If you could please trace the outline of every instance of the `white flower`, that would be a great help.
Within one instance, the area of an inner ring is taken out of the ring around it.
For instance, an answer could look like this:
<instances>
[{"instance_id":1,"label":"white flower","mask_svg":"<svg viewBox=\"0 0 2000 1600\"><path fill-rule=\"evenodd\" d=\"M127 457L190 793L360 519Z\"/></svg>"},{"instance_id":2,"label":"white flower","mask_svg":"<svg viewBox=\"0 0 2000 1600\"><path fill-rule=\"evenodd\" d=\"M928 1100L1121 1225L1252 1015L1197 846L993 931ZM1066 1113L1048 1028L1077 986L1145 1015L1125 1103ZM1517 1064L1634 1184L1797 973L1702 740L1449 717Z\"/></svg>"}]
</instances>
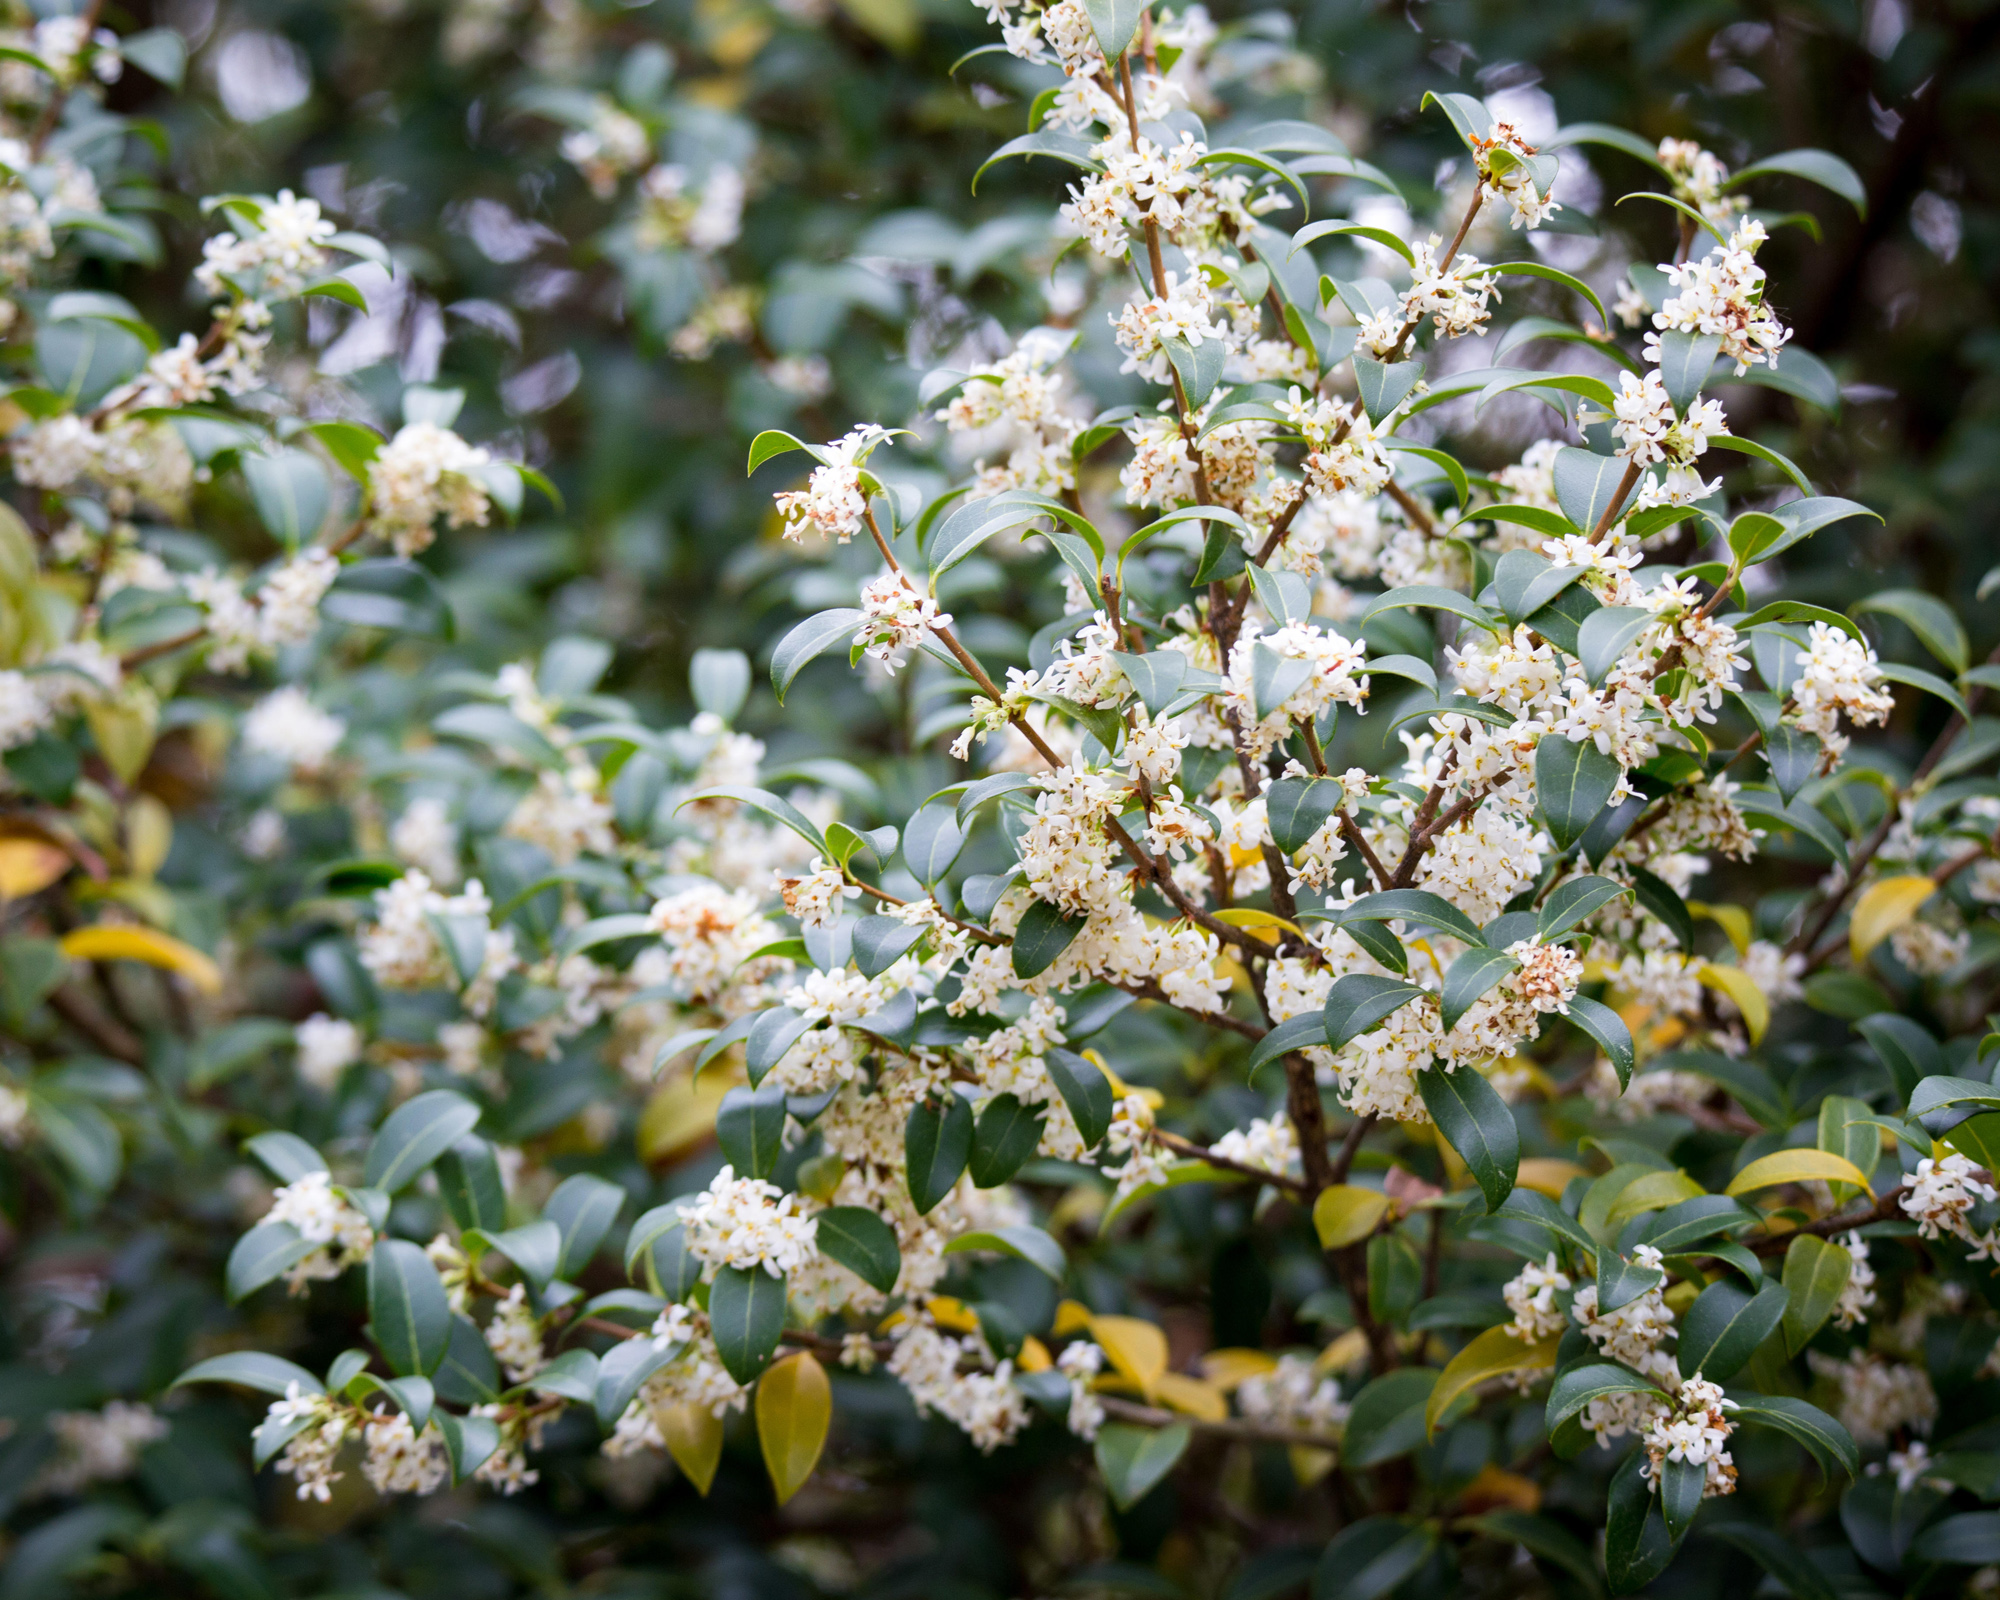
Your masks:
<instances>
[{"instance_id":1,"label":"white flower","mask_svg":"<svg viewBox=\"0 0 2000 1600\"><path fill-rule=\"evenodd\" d=\"M418 1435L404 1413L372 1413L363 1425L364 1456L362 1474L378 1493L402 1493L429 1494L444 1486L450 1475L450 1463L444 1438L434 1422L428 1422L422 1435Z\"/></svg>"},{"instance_id":2,"label":"white flower","mask_svg":"<svg viewBox=\"0 0 2000 1600\"><path fill-rule=\"evenodd\" d=\"M782 1193L775 1185L755 1178L736 1179L732 1166L724 1165L705 1192L680 1208L689 1250L709 1267L761 1268L779 1278L817 1256L815 1221L799 1212L800 1196Z\"/></svg>"},{"instance_id":3,"label":"white flower","mask_svg":"<svg viewBox=\"0 0 2000 1600\"><path fill-rule=\"evenodd\" d=\"M784 522L783 537L796 541L808 529L844 544L863 529L869 501L861 480L861 469L876 446L887 437L886 429L867 423L822 448L833 458L813 470L805 490L778 493L773 501Z\"/></svg>"},{"instance_id":4,"label":"white flower","mask_svg":"<svg viewBox=\"0 0 2000 1600\"><path fill-rule=\"evenodd\" d=\"M316 1013L296 1025L297 1069L302 1080L322 1091L331 1091L348 1067L361 1058L363 1040L354 1023L322 1013Z\"/></svg>"},{"instance_id":5,"label":"white flower","mask_svg":"<svg viewBox=\"0 0 2000 1600\"><path fill-rule=\"evenodd\" d=\"M547 1365L549 1358L544 1354L539 1318L526 1304L524 1284L516 1283L494 1308L491 1318L483 1331L484 1341L504 1370L510 1383L522 1383Z\"/></svg>"},{"instance_id":6,"label":"white flower","mask_svg":"<svg viewBox=\"0 0 2000 1600\"><path fill-rule=\"evenodd\" d=\"M405 424L380 450L368 468L371 527L391 538L397 555L407 558L428 547L434 538L433 524L441 513L451 528L486 525L490 512L488 492L477 471L490 463L488 451L470 445L451 430L428 421Z\"/></svg>"},{"instance_id":7,"label":"white flower","mask_svg":"<svg viewBox=\"0 0 2000 1600\"><path fill-rule=\"evenodd\" d=\"M787 913L797 918L803 929L828 925L838 920L843 901L859 897L859 886L848 884L841 872L818 857L814 857L809 871L803 876L776 874L776 880Z\"/></svg>"},{"instance_id":8,"label":"white flower","mask_svg":"<svg viewBox=\"0 0 2000 1600\"><path fill-rule=\"evenodd\" d=\"M1858 1232L1850 1232L1839 1241L1851 1257L1850 1273L1834 1308L1833 1317L1838 1328L1849 1329L1865 1322L1867 1309L1875 1303L1875 1275L1870 1264L1867 1243Z\"/></svg>"},{"instance_id":9,"label":"white flower","mask_svg":"<svg viewBox=\"0 0 2000 1600\"><path fill-rule=\"evenodd\" d=\"M1272 1371L1244 1379L1236 1391L1237 1406L1246 1419L1271 1425L1325 1434L1339 1430L1347 1421L1351 1407L1341 1399L1340 1386L1335 1378L1320 1375L1310 1357L1290 1353L1280 1356Z\"/></svg>"},{"instance_id":10,"label":"white flower","mask_svg":"<svg viewBox=\"0 0 2000 1600\"><path fill-rule=\"evenodd\" d=\"M1645 1477L1658 1484L1666 1462L1699 1464L1707 1469L1703 1499L1734 1493L1737 1473L1726 1444L1734 1428L1726 1414L1737 1407L1716 1384L1705 1381L1698 1372L1678 1385L1671 1407L1659 1409L1644 1434L1643 1446L1647 1454Z\"/></svg>"},{"instance_id":11,"label":"white flower","mask_svg":"<svg viewBox=\"0 0 2000 1600\"><path fill-rule=\"evenodd\" d=\"M303 1240L321 1246L288 1270L285 1276L289 1290L296 1295L304 1292L307 1282L337 1278L347 1267L370 1259L375 1238L369 1219L333 1190L328 1172L312 1172L274 1191L274 1201L263 1222L292 1224Z\"/></svg>"},{"instance_id":12,"label":"white flower","mask_svg":"<svg viewBox=\"0 0 2000 1600\"><path fill-rule=\"evenodd\" d=\"M919 594L901 573L887 572L866 584L861 592L863 616L854 641L892 674L903 661L903 651L920 643L926 635L950 628L952 615L940 612L933 596Z\"/></svg>"},{"instance_id":13,"label":"white flower","mask_svg":"<svg viewBox=\"0 0 2000 1600\"><path fill-rule=\"evenodd\" d=\"M1975 1176L1979 1169L1966 1157L1953 1151L1940 1159L1923 1157L1899 1202L1902 1211L1917 1222L1920 1237L1936 1240L1943 1233L1954 1234L1970 1242L1974 1237L1965 1218L1976 1203L2000 1198L1995 1189Z\"/></svg>"},{"instance_id":14,"label":"white flower","mask_svg":"<svg viewBox=\"0 0 2000 1600\"><path fill-rule=\"evenodd\" d=\"M46 1495L74 1495L93 1484L128 1478L137 1467L140 1453L149 1445L167 1437L169 1425L145 1404L113 1399L99 1411L60 1411L49 1414L46 1425L56 1441L55 1453L34 1478L29 1492Z\"/></svg>"},{"instance_id":15,"label":"white flower","mask_svg":"<svg viewBox=\"0 0 2000 1600\"><path fill-rule=\"evenodd\" d=\"M1551 1251L1543 1266L1529 1261L1503 1289L1503 1299L1514 1317L1509 1330L1523 1343L1539 1343L1560 1334L1567 1324L1563 1311L1556 1303L1556 1295L1572 1288L1570 1277L1557 1269L1556 1256Z\"/></svg>"},{"instance_id":16,"label":"white flower","mask_svg":"<svg viewBox=\"0 0 2000 1600\"><path fill-rule=\"evenodd\" d=\"M1863 1449L1880 1447L1903 1429L1928 1435L1937 1415L1937 1398L1923 1368L1889 1361L1859 1349L1840 1361L1811 1350L1806 1355L1813 1372L1830 1381L1836 1401L1836 1416Z\"/></svg>"},{"instance_id":17,"label":"white flower","mask_svg":"<svg viewBox=\"0 0 2000 1600\"><path fill-rule=\"evenodd\" d=\"M319 604L339 573L338 559L325 550L315 548L302 551L272 573L258 593L258 635L260 644L272 649L310 642L319 628Z\"/></svg>"},{"instance_id":18,"label":"white flower","mask_svg":"<svg viewBox=\"0 0 2000 1600\"><path fill-rule=\"evenodd\" d=\"M241 728L245 748L284 760L297 775L310 776L323 772L346 731L346 723L315 707L303 689L288 684L262 699L246 714Z\"/></svg>"},{"instance_id":19,"label":"white flower","mask_svg":"<svg viewBox=\"0 0 2000 1600\"><path fill-rule=\"evenodd\" d=\"M411 801L390 831L389 840L391 851L407 865L421 870L433 883L452 884L459 877L458 834L445 801L432 796L419 796Z\"/></svg>"}]
</instances>

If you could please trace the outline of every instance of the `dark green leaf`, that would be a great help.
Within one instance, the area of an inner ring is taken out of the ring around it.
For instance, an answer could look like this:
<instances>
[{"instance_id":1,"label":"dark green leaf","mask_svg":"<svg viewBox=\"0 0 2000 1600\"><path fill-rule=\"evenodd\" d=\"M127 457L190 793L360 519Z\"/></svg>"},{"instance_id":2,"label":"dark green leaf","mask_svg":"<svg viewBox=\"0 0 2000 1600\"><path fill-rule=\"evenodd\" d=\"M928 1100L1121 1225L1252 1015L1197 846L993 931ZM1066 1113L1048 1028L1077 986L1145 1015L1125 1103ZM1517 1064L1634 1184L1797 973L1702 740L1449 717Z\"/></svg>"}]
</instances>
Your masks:
<instances>
[{"instance_id":1,"label":"dark green leaf","mask_svg":"<svg viewBox=\"0 0 2000 1600\"><path fill-rule=\"evenodd\" d=\"M901 1255L894 1229L871 1209L861 1206L839 1206L820 1211L815 1218L818 1250L851 1271L884 1295L892 1292L900 1272Z\"/></svg>"},{"instance_id":2,"label":"dark green leaf","mask_svg":"<svg viewBox=\"0 0 2000 1600\"><path fill-rule=\"evenodd\" d=\"M437 1270L421 1247L401 1239L378 1240L369 1261L367 1276L368 1302L372 1336L392 1371L400 1375L430 1375L443 1360L450 1337L452 1313Z\"/></svg>"},{"instance_id":3,"label":"dark green leaf","mask_svg":"<svg viewBox=\"0 0 2000 1600\"><path fill-rule=\"evenodd\" d=\"M941 1100L924 1100L913 1107L906 1124L905 1141L909 1192L919 1214L928 1214L949 1194L968 1164L973 1134L973 1116L964 1098L954 1093L946 1093Z\"/></svg>"},{"instance_id":4,"label":"dark green leaf","mask_svg":"<svg viewBox=\"0 0 2000 1600\"><path fill-rule=\"evenodd\" d=\"M1485 1199L1488 1213L1497 1211L1514 1187L1519 1163L1519 1138L1512 1112L1489 1082L1469 1066L1452 1072L1434 1066L1417 1075L1417 1084L1425 1105L1440 1132L1466 1164Z\"/></svg>"},{"instance_id":5,"label":"dark green leaf","mask_svg":"<svg viewBox=\"0 0 2000 1600\"><path fill-rule=\"evenodd\" d=\"M750 1384L764 1371L776 1349L784 1328L787 1290L785 1280L758 1267L748 1269L721 1267L710 1287L709 1318L718 1355L727 1372L740 1384Z\"/></svg>"}]
</instances>

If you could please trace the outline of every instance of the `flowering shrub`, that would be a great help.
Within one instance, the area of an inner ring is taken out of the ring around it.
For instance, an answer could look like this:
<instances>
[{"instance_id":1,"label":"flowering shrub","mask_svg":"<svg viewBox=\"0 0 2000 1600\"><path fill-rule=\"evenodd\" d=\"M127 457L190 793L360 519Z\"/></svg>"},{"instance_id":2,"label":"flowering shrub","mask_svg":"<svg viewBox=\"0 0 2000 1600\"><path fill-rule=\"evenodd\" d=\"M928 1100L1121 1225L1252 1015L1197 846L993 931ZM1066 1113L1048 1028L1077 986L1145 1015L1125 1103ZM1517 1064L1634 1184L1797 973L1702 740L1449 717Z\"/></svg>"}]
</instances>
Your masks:
<instances>
[{"instance_id":1,"label":"flowering shrub","mask_svg":"<svg viewBox=\"0 0 2000 1600\"><path fill-rule=\"evenodd\" d=\"M1045 280L1035 327L964 343L897 408L830 439L767 429L748 448L790 594L839 598L760 647L778 701L856 672L926 757L883 782L847 759L773 755L745 653L697 651L687 720L607 686L613 647L577 633L497 669L461 654L434 550L561 502L513 437L474 442L458 386L402 381L391 403L311 371L314 319L370 312L396 256L292 189L206 201L196 330L165 337L104 275L157 254L146 131L101 102L126 65L177 83L181 38L45 19L5 63L11 509L0 515L0 1124L11 1214L51 1239L164 1214L237 1310L184 1313L186 1361L63 1363L63 1317L14 1365L5 1495L29 1520L1 1594L166 1569L231 1595L351 1588L357 1567L252 1556L242 1511L172 1484L251 1463L292 1528L344 1527L372 1497L437 1496L499 1548L522 1496L637 1510L671 1492L742 1503L745 1456L794 1517L888 1418L929 1419L964 1452L1041 1463L1133 1524L1179 1492L1255 1562L1243 1591L1337 1600L1548 1582L1634 1592L1706 1546L1742 1550L1789 1592L1993 1583L2000 1118L1985 1012L2000 890L2000 731L1954 608L1901 588L1838 612L1786 593L1787 561L1872 517L1730 422L1759 386L1823 409L1838 388L1783 321L1758 255L1796 216L1750 209L1806 181L1859 204L1853 172L1810 148L1731 170L1701 145L1587 123L1541 130L1462 92L1426 98L1464 148L1423 204L1330 129L1222 96L1230 43L1202 11L1064 1L990 8L986 67L1037 87L1018 156L1055 205L1005 224ZM644 334L686 363L738 344L800 414L835 393L830 361L764 341L818 301L901 309L851 261L772 307L732 276L755 141L636 48L606 90L536 84L513 102L614 219L599 241ZM1587 245L1593 149L1653 168L1654 262ZM108 1489L136 1476L175 1508L148 1526ZM846 1573L802 1546L791 1564L828 1590ZM1399 229L1372 195L1437 218Z\"/></svg>"}]
</instances>

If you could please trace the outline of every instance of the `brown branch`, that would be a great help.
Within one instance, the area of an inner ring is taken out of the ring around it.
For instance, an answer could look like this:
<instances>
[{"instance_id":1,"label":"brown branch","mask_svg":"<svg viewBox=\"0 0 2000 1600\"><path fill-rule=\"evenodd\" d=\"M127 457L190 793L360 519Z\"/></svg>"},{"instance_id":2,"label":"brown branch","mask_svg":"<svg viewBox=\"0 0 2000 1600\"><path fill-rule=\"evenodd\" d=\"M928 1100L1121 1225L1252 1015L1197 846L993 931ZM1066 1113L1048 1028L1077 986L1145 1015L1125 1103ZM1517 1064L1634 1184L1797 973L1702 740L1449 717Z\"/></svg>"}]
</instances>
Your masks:
<instances>
[{"instance_id":1,"label":"brown branch","mask_svg":"<svg viewBox=\"0 0 2000 1600\"><path fill-rule=\"evenodd\" d=\"M1786 1233L1754 1239L1749 1242L1749 1248L1758 1255L1778 1254L1788 1249L1791 1239L1801 1234L1826 1238L1900 1215L1900 1197L1907 1192L1907 1186L1900 1184L1875 1200L1874 1205L1863 1211L1846 1213L1810 1222Z\"/></svg>"},{"instance_id":2,"label":"brown branch","mask_svg":"<svg viewBox=\"0 0 2000 1600\"><path fill-rule=\"evenodd\" d=\"M1297 1178L1218 1155L1211 1150L1183 1137L1154 1126L1151 1132L1152 1141L1164 1147L1213 1167L1285 1189L1295 1194L1303 1193L1307 1186Z\"/></svg>"},{"instance_id":3,"label":"brown branch","mask_svg":"<svg viewBox=\"0 0 2000 1600\"><path fill-rule=\"evenodd\" d=\"M110 1017L103 1014L65 985L48 995L48 1004L56 1013L107 1055L138 1066L144 1064L144 1046L138 1036Z\"/></svg>"}]
</instances>

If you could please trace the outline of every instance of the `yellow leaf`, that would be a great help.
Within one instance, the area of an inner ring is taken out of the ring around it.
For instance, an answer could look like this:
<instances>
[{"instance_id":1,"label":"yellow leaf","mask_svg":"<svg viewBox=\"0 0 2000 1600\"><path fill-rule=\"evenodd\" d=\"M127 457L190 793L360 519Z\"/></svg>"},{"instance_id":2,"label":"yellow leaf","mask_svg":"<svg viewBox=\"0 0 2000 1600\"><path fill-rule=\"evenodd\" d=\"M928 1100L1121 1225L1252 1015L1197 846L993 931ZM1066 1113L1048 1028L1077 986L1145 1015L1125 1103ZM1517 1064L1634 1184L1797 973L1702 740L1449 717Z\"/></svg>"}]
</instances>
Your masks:
<instances>
[{"instance_id":1,"label":"yellow leaf","mask_svg":"<svg viewBox=\"0 0 2000 1600\"><path fill-rule=\"evenodd\" d=\"M1087 1307L1072 1299L1065 1299L1059 1302L1053 1317L1051 1329L1053 1336L1063 1338L1090 1331L1091 1315Z\"/></svg>"},{"instance_id":2,"label":"yellow leaf","mask_svg":"<svg viewBox=\"0 0 2000 1600\"><path fill-rule=\"evenodd\" d=\"M1206 1421L1215 1422L1225 1420L1228 1414L1227 1402L1221 1390L1214 1384L1182 1373L1166 1372L1159 1377L1155 1386L1156 1396L1170 1408Z\"/></svg>"},{"instance_id":3,"label":"yellow leaf","mask_svg":"<svg viewBox=\"0 0 2000 1600\"><path fill-rule=\"evenodd\" d=\"M1359 1328L1347 1330L1330 1343L1315 1359L1314 1372L1321 1376L1344 1370L1369 1354L1366 1334Z\"/></svg>"},{"instance_id":4,"label":"yellow leaf","mask_svg":"<svg viewBox=\"0 0 2000 1600\"><path fill-rule=\"evenodd\" d=\"M1504 1470L1489 1462L1460 1494L1458 1509L1461 1514L1474 1514L1488 1509L1505 1508L1532 1513L1538 1510L1542 1499L1542 1489L1534 1480Z\"/></svg>"},{"instance_id":5,"label":"yellow leaf","mask_svg":"<svg viewBox=\"0 0 2000 1600\"><path fill-rule=\"evenodd\" d=\"M809 1351L798 1351L779 1360L758 1380L755 1407L759 1440L778 1504L783 1505L803 1486L817 1465L829 1432L832 1412L831 1388L825 1371Z\"/></svg>"},{"instance_id":6,"label":"yellow leaf","mask_svg":"<svg viewBox=\"0 0 2000 1600\"><path fill-rule=\"evenodd\" d=\"M895 51L907 51L915 43L922 26L921 16L914 0L841 0L842 7L859 26Z\"/></svg>"},{"instance_id":7,"label":"yellow leaf","mask_svg":"<svg viewBox=\"0 0 2000 1600\"><path fill-rule=\"evenodd\" d=\"M1203 1355L1198 1362L1202 1375L1224 1393L1231 1392L1247 1378L1265 1375L1277 1369L1276 1357L1262 1350L1236 1347L1229 1347L1211 1351Z\"/></svg>"},{"instance_id":8,"label":"yellow leaf","mask_svg":"<svg viewBox=\"0 0 2000 1600\"><path fill-rule=\"evenodd\" d=\"M74 930L61 940L62 953L77 960L131 959L176 972L205 993L219 993L223 978L215 962L207 954L170 936L146 928L101 924Z\"/></svg>"},{"instance_id":9,"label":"yellow leaf","mask_svg":"<svg viewBox=\"0 0 2000 1600\"><path fill-rule=\"evenodd\" d=\"M1560 1340L1552 1339L1533 1345L1523 1343L1506 1326L1489 1328L1473 1339L1445 1366L1426 1403L1425 1417L1427 1434L1432 1433L1446 1410L1463 1394L1490 1379L1511 1372L1553 1369Z\"/></svg>"},{"instance_id":10,"label":"yellow leaf","mask_svg":"<svg viewBox=\"0 0 2000 1600\"><path fill-rule=\"evenodd\" d=\"M1769 1004L1763 992L1749 974L1739 967L1704 962L1697 974L1702 983L1727 997L1741 1013L1753 1044L1760 1042L1769 1024Z\"/></svg>"},{"instance_id":11,"label":"yellow leaf","mask_svg":"<svg viewBox=\"0 0 2000 1600\"><path fill-rule=\"evenodd\" d=\"M1254 908L1227 908L1214 913L1216 920L1238 927L1267 943L1277 944L1281 931L1288 931L1303 938L1303 932L1297 925L1270 912Z\"/></svg>"},{"instance_id":12,"label":"yellow leaf","mask_svg":"<svg viewBox=\"0 0 2000 1600\"><path fill-rule=\"evenodd\" d=\"M1752 929L1748 913L1742 907L1726 904L1717 905L1696 901L1689 901L1686 906L1692 916L1706 918L1721 926L1735 949L1740 959L1747 954L1752 938Z\"/></svg>"},{"instance_id":13,"label":"yellow leaf","mask_svg":"<svg viewBox=\"0 0 2000 1600\"><path fill-rule=\"evenodd\" d=\"M1327 1475L1335 1465L1337 1459L1334 1452L1301 1445L1287 1446L1290 1467L1300 1488L1308 1488Z\"/></svg>"},{"instance_id":14,"label":"yellow leaf","mask_svg":"<svg viewBox=\"0 0 2000 1600\"><path fill-rule=\"evenodd\" d=\"M115 700L100 700L87 703L83 712L99 750L118 777L130 785L147 766L157 734L158 702L143 683L133 683Z\"/></svg>"},{"instance_id":15,"label":"yellow leaf","mask_svg":"<svg viewBox=\"0 0 2000 1600\"><path fill-rule=\"evenodd\" d=\"M642 1159L655 1166L665 1165L711 1137L720 1103L732 1085L725 1073L710 1073L697 1080L687 1074L670 1079L654 1091L645 1106L637 1132L637 1146Z\"/></svg>"},{"instance_id":16,"label":"yellow leaf","mask_svg":"<svg viewBox=\"0 0 2000 1600\"><path fill-rule=\"evenodd\" d=\"M1122 1100L1128 1096L1137 1094L1152 1110L1159 1110L1164 1103L1164 1094L1158 1089L1128 1085L1113 1069L1100 1052L1093 1047L1082 1052L1083 1056L1098 1068L1105 1076L1116 1098Z\"/></svg>"},{"instance_id":17,"label":"yellow leaf","mask_svg":"<svg viewBox=\"0 0 2000 1600\"><path fill-rule=\"evenodd\" d=\"M1867 1189L1867 1178L1853 1163L1833 1153L1810 1148L1799 1148L1778 1151L1751 1162L1732 1179L1724 1192L1732 1197L1770 1186L1818 1180L1849 1184L1861 1189Z\"/></svg>"},{"instance_id":18,"label":"yellow leaf","mask_svg":"<svg viewBox=\"0 0 2000 1600\"><path fill-rule=\"evenodd\" d=\"M1103 1349L1116 1370L1151 1398L1161 1377L1166 1373L1169 1353L1165 1334L1156 1324L1135 1317L1092 1315L1089 1322L1090 1334Z\"/></svg>"},{"instance_id":19,"label":"yellow leaf","mask_svg":"<svg viewBox=\"0 0 2000 1600\"><path fill-rule=\"evenodd\" d=\"M1876 945L1910 920L1936 890L1935 880L1925 875L1901 875L1882 879L1869 886L1856 902L1850 918L1850 952L1855 964L1862 964Z\"/></svg>"},{"instance_id":20,"label":"yellow leaf","mask_svg":"<svg viewBox=\"0 0 2000 1600\"><path fill-rule=\"evenodd\" d=\"M1518 1185L1559 1199L1572 1178L1586 1175L1586 1169L1573 1162L1552 1158L1525 1158L1520 1161L1516 1181Z\"/></svg>"},{"instance_id":21,"label":"yellow leaf","mask_svg":"<svg viewBox=\"0 0 2000 1600\"><path fill-rule=\"evenodd\" d=\"M933 1296L926 1301L926 1308L935 1323L948 1331L959 1333L973 1333L979 1330L978 1316L959 1299L949 1296Z\"/></svg>"},{"instance_id":22,"label":"yellow leaf","mask_svg":"<svg viewBox=\"0 0 2000 1600\"><path fill-rule=\"evenodd\" d=\"M72 863L68 854L58 846L41 839L28 837L0 838L0 900L22 897L36 893L57 881L68 871Z\"/></svg>"},{"instance_id":23,"label":"yellow leaf","mask_svg":"<svg viewBox=\"0 0 2000 1600\"><path fill-rule=\"evenodd\" d=\"M1036 1372L1050 1370L1053 1364L1049 1351L1042 1341L1031 1335L1024 1340L1016 1361L1017 1369L1023 1372Z\"/></svg>"},{"instance_id":24,"label":"yellow leaf","mask_svg":"<svg viewBox=\"0 0 2000 1600\"><path fill-rule=\"evenodd\" d=\"M126 813L127 857L131 876L144 881L153 880L169 853L173 836L172 818L166 806L154 796L143 793L134 798Z\"/></svg>"},{"instance_id":25,"label":"yellow leaf","mask_svg":"<svg viewBox=\"0 0 2000 1600\"><path fill-rule=\"evenodd\" d=\"M1647 1172L1633 1181L1620 1192L1608 1211L1606 1226L1611 1229L1619 1228L1624 1221L1644 1211L1664 1209L1674 1204L1703 1195L1706 1191L1683 1171L1675 1170Z\"/></svg>"},{"instance_id":26,"label":"yellow leaf","mask_svg":"<svg viewBox=\"0 0 2000 1600\"><path fill-rule=\"evenodd\" d=\"M1354 1185L1342 1184L1323 1189L1314 1202L1313 1219L1323 1249L1332 1250L1355 1244L1370 1236L1387 1213L1391 1203L1389 1197L1380 1191Z\"/></svg>"},{"instance_id":27,"label":"yellow leaf","mask_svg":"<svg viewBox=\"0 0 2000 1600\"><path fill-rule=\"evenodd\" d=\"M706 1497L717 1469L724 1440L724 1426L722 1420L712 1415L707 1406L685 1404L653 1408L653 1416L671 1456L700 1494Z\"/></svg>"}]
</instances>

